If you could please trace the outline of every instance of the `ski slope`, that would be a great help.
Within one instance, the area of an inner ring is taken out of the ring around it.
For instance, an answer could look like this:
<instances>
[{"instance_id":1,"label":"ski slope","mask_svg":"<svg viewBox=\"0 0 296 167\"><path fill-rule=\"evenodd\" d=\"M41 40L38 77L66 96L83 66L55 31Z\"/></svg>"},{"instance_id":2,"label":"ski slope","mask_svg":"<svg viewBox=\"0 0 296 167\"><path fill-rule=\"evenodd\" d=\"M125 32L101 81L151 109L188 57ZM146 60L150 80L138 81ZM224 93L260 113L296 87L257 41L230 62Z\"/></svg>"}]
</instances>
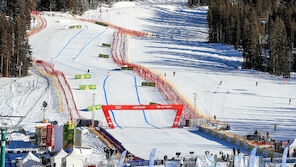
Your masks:
<instances>
[{"instance_id":1,"label":"ski slope","mask_svg":"<svg viewBox=\"0 0 296 167\"><path fill-rule=\"evenodd\" d=\"M239 70L242 63L241 53L226 45L207 43L207 26L206 17L207 7L202 7L195 9L188 9L185 5L185 1L139 1L115 3L113 8L103 7L99 10L89 11L80 17L99 20L134 30L144 31L159 35L159 38L144 38L128 36L128 56L130 62L148 67L161 73L182 92L189 101L194 104L194 93L196 93L196 106L204 115L211 116L217 115L217 119L225 121L230 123L232 132L241 135L251 133L256 129L269 131L272 138L285 140L295 138L296 102L295 87L296 83L295 76L287 80L287 84L283 84L283 79L260 72L248 70ZM92 113L86 111L87 106L92 105L94 96L95 104L149 104L149 102L166 103L156 88L139 86L143 80L130 71L119 71L119 67L109 59L98 58L98 53L111 54L110 48L101 47L102 43L112 43L114 30L86 22L82 22L65 17L57 17L48 12L45 16L48 23L47 28L39 33L29 38L34 58L54 63L56 69L64 73L71 87L80 115L87 118L92 118ZM130 151L137 156L148 159L151 149L157 148L156 156L159 160L165 155L173 156L177 151L187 156L191 150L197 155L202 155L206 151L216 154L222 151L230 154L234 146L200 133L195 134L188 129L170 129L175 115L173 111L140 111L113 111L112 116L116 128L107 130L113 135ZM43 101L48 101L49 107L46 112L46 119L64 122L70 119L68 113L59 113L57 95L54 90L52 84L37 71L32 70L29 77L18 79L1 79L1 98L0 106L4 114L17 113L21 115L28 113L28 117L20 124L32 132L43 116L41 106ZM94 144L95 137L84 137L88 146L94 146L98 155L101 151L100 144ZM86 74L89 69L92 79L82 80L75 79L75 74ZM79 90L79 85L84 84L96 84L96 90ZM100 111L95 113L95 119L100 120L106 128L107 125L103 113ZM69 25L82 25L82 29L69 29ZM12 124L11 119L4 118L7 125ZM275 123L278 127L277 131L272 131ZM293 103L288 104L289 97ZM18 120L13 120L14 125Z\"/></svg>"},{"instance_id":2,"label":"ski slope","mask_svg":"<svg viewBox=\"0 0 296 167\"><path fill-rule=\"evenodd\" d=\"M145 66L162 73L172 83L194 104L196 99L196 107L205 115L213 117L215 114L218 119L229 123L231 127L231 132L241 135L252 133L257 129L270 132L272 138L279 140L293 140L296 136L296 126L295 122L296 116L295 86L295 73L289 78L285 85L283 77L272 76L266 73L250 70L242 70L242 55L231 46L207 43L207 23L206 16L208 7L201 7L194 9L189 9L182 3L175 3L171 1L156 1L148 3L137 1L138 2L121 3L125 8L121 10L119 2L112 12L115 13L122 13L121 17L110 17L111 13L103 10L103 14L98 13L98 11L89 11L85 13L83 17L89 18L93 18L97 15L100 20L107 22L114 23L119 26L126 27L136 30L149 32L159 36L159 38L142 38L130 36L128 41L129 45L129 62ZM277 130L272 129L274 125L277 125ZM291 104L288 103L291 98Z\"/></svg>"},{"instance_id":3,"label":"ski slope","mask_svg":"<svg viewBox=\"0 0 296 167\"><path fill-rule=\"evenodd\" d=\"M288 79L285 85L283 77L272 76L267 73L249 70L241 70L243 58L240 52L235 50L231 46L207 43L207 34L208 30L206 16L208 7L201 7L194 9L187 8L184 4L164 1L157 1L153 3L138 2L134 6L131 2L129 6L130 11L138 10L143 11L139 18L134 12L126 12L124 16L131 19L125 22L119 22L119 18L113 17L105 18L105 22L114 22L118 25L123 27L127 26L135 30L144 31L159 35L159 38L150 38L146 39L129 36L129 59L130 63L139 64L157 71L166 74L168 80L178 88L193 105L196 92L196 107L205 115L213 117L215 114L217 119L231 123L231 132L241 135L252 133L257 129L270 132L272 138L280 140L294 139L296 136L296 124L294 124L296 117L295 107L296 108L295 89L296 80L294 74ZM94 17L97 11L90 11L85 13L84 17ZM273 125L277 124L277 131L274 131ZM172 76L174 71L177 76ZM291 98L291 104L288 103Z\"/></svg>"},{"instance_id":4,"label":"ski slope","mask_svg":"<svg viewBox=\"0 0 296 167\"><path fill-rule=\"evenodd\" d=\"M159 6L155 7L155 16L147 19L147 22L153 25L146 29L150 32L157 33L161 37L157 39L139 39L134 37L130 37L129 44L129 57L131 63L140 64L160 72L167 75L167 79L171 82L194 104L194 93L196 93L196 107L205 115L213 117L215 115L220 120L230 123L232 132L241 135L245 135L253 132L257 129L270 132L272 138L280 140L293 140L296 136L296 124L294 124L296 117L295 107L296 109L295 93L295 76L287 80L287 84L284 84L284 79L280 77L272 76L266 73L249 70L241 70L242 62L241 53L235 50L230 46L219 44L211 44L207 43L207 36L206 17L207 7L201 7L197 9L191 10L182 7L176 8L172 8L165 6ZM277 131L272 130L275 124L278 126ZM192 27L192 24L198 25L198 28ZM172 76L174 71L177 76ZM292 104L288 103L291 98ZM185 34L189 32L193 35Z\"/></svg>"},{"instance_id":5,"label":"ski slope","mask_svg":"<svg viewBox=\"0 0 296 167\"><path fill-rule=\"evenodd\" d=\"M33 57L54 63L56 70L64 72L72 89L77 106L80 111L80 115L87 118L91 118L92 114L86 111L87 106L93 105L93 94L95 94L95 104L100 104L104 105L109 104L127 105L132 104L136 105L141 104L149 104L149 102L156 102L162 104L167 104L156 88L141 86L142 79L130 71L119 71L117 66L113 63L111 59L99 59L98 53L110 54L110 48L105 48L101 46L102 42L107 43L112 43L114 30L93 24L45 14L48 25L46 29L30 38L30 43L33 49ZM195 154L203 154L208 150L214 153L221 151L231 153L233 146L229 144L225 146L212 138L194 134L185 129L171 129L175 115L175 111L140 111L113 111L109 114L112 115L114 125L116 126L116 130L107 130L111 133L121 142L127 141L132 142L124 144L135 155L148 159L151 150L155 147L159 150L155 155L159 158L163 158L164 155L174 156L177 150L183 154L189 154L189 151L195 151ZM85 80L74 79L75 74L84 74L89 70L93 78ZM97 90L79 90L79 85L83 84L93 84L97 86ZM95 119L100 120L106 128L107 125L103 113L100 111L95 113ZM168 134L175 137L171 140L180 147L172 147L172 144L167 143L168 138ZM68 29L68 25L82 25L82 29ZM209 145L200 149L201 145L205 146L205 142ZM142 143L139 141L150 141L150 143ZM155 143L155 138L161 139ZM47 39L43 44L43 39ZM191 147L196 144L195 148Z\"/></svg>"}]
</instances>

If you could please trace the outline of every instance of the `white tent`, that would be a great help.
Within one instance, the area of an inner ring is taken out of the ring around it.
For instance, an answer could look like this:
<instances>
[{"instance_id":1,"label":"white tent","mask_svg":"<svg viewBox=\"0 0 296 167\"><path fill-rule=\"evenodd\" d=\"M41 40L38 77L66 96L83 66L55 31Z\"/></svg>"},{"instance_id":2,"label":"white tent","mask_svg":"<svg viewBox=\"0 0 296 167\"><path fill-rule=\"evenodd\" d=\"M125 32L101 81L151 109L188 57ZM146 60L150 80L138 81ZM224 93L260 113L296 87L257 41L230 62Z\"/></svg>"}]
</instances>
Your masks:
<instances>
[{"instance_id":1,"label":"white tent","mask_svg":"<svg viewBox=\"0 0 296 167\"><path fill-rule=\"evenodd\" d=\"M65 164L66 164L65 167L79 167L83 166L83 165L85 161L85 156L82 154L80 152L77 148L73 148L73 150L66 158L65 156L62 160L64 165Z\"/></svg>"},{"instance_id":2,"label":"white tent","mask_svg":"<svg viewBox=\"0 0 296 167\"><path fill-rule=\"evenodd\" d=\"M42 165L41 160L33 154L34 153L29 152L26 157L22 160L23 166L24 167L29 167Z\"/></svg>"},{"instance_id":3,"label":"white tent","mask_svg":"<svg viewBox=\"0 0 296 167\"><path fill-rule=\"evenodd\" d=\"M62 148L56 155L50 158L51 166L54 166L54 163L56 167L61 167L62 165L62 158L66 157L68 155Z\"/></svg>"},{"instance_id":4,"label":"white tent","mask_svg":"<svg viewBox=\"0 0 296 167\"><path fill-rule=\"evenodd\" d=\"M296 139L294 139L294 140L289 147L289 154L291 157L294 152L295 149L296 151Z\"/></svg>"}]
</instances>

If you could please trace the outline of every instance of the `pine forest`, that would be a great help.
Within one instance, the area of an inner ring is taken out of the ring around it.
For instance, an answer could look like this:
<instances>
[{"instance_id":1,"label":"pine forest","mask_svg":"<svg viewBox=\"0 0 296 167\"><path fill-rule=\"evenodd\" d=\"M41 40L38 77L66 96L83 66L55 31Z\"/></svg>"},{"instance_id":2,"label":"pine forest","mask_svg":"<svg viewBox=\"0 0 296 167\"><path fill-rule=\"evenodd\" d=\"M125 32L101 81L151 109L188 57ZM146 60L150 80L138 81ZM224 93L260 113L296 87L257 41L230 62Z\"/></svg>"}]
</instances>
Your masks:
<instances>
[{"instance_id":1,"label":"pine forest","mask_svg":"<svg viewBox=\"0 0 296 167\"><path fill-rule=\"evenodd\" d=\"M296 71L296 58L295 54L296 40L296 0L214 0L208 2L209 8L207 17L209 29L209 42L216 43L222 43L232 45L237 49L241 50L243 55L243 68L269 72L271 74L286 77L290 77L290 71Z\"/></svg>"}]
</instances>

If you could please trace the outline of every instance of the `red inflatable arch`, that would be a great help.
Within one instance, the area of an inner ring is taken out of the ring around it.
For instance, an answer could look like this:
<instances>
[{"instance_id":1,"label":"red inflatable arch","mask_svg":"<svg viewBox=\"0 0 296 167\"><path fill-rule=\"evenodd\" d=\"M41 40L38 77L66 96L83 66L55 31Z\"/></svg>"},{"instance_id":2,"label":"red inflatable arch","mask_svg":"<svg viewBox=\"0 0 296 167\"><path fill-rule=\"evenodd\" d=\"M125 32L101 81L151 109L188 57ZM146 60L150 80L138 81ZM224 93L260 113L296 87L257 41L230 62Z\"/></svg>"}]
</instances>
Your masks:
<instances>
[{"instance_id":1,"label":"red inflatable arch","mask_svg":"<svg viewBox=\"0 0 296 167\"><path fill-rule=\"evenodd\" d=\"M109 110L177 110L177 112L172 128L177 128L182 114L183 109L183 105L102 105L102 109L104 113L105 117L109 127L114 130L114 126L111 118L109 114Z\"/></svg>"}]
</instances>

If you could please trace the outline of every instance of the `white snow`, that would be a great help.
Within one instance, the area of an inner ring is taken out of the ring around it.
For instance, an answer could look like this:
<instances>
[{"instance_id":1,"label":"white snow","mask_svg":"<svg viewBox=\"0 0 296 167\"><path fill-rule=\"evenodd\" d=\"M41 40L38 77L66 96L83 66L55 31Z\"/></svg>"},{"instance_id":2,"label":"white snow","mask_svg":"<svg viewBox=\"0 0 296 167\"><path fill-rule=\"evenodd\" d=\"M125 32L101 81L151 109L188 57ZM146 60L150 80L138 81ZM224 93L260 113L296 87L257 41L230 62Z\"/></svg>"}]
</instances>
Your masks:
<instances>
[{"instance_id":1,"label":"white snow","mask_svg":"<svg viewBox=\"0 0 296 167\"><path fill-rule=\"evenodd\" d=\"M227 45L207 43L207 23L206 19L207 7L192 9L187 8L184 1L144 1L116 3L113 8L104 7L100 10L88 11L82 17L111 23L123 27L135 30L144 31L159 35L159 38L145 38L128 36L128 56L131 63L142 65L162 73L166 73L166 78L178 88L193 105L195 92L197 95L196 106L204 115L211 116L216 115L218 120L229 122L233 133L244 135L257 129L269 131L272 138L279 139L291 139L296 137L296 113L295 76L288 80L286 85L281 77L272 76L266 73L249 70L238 70L242 65L242 57L240 52ZM103 59L98 57L98 53L111 54L110 48L101 47L102 43L112 43L114 30L94 24L56 16L45 16L48 25L46 29L29 38L34 58L54 63L56 69L64 73L72 89L78 110L83 117L91 118L92 114L86 111L87 106L92 105L92 95L95 94L95 104L139 104L137 96L133 71L116 71L119 67L110 59ZM173 156L177 151L185 155L194 150L196 155L200 155L207 151L214 153L221 151L230 153L233 146L209 136L199 133L195 134L186 129L173 129L168 127L172 125L175 116L173 111L145 111L148 121L161 129L155 129L145 122L142 111L113 111L117 122L122 128L108 129L108 132L115 136L130 152L142 158L148 158L151 150L157 148L156 157L161 158L165 155ZM59 113L57 94L51 81L41 76L37 70L32 69L29 76L21 79L15 78L10 79L0 78L0 101L1 115L28 115L21 124L26 130L33 132L35 127L44 118L41 110L42 102L47 101L49 105L46 111L46 117L50 120L57 120L61 123L69 120L68 112ZM167 103L156 88L140 87L142 79L136 75L136 83L141 104L148 104L153 101L162 104ZM102 158L104 144L100 142L98 138L84 130L83 137L84 146L93 147L98 157ZM1 118L1 126L11 126L17 123L17 119ZM79 90L79 84L96 84L97 90ZM101 110L95 113L95 119L100 120L106 128L107 124L104 115ZM74 79L75 74L86 74L89 69L92 79ZM82 29L67 29L68 25L82 25ZM275 123L278 127L277 131L272 131ZM103 88L105 83L106 96ZM291 97L292 103L287 103ZM173 72L176 72L176 76L172 76Z\"/></svg>"}]
</instances>

